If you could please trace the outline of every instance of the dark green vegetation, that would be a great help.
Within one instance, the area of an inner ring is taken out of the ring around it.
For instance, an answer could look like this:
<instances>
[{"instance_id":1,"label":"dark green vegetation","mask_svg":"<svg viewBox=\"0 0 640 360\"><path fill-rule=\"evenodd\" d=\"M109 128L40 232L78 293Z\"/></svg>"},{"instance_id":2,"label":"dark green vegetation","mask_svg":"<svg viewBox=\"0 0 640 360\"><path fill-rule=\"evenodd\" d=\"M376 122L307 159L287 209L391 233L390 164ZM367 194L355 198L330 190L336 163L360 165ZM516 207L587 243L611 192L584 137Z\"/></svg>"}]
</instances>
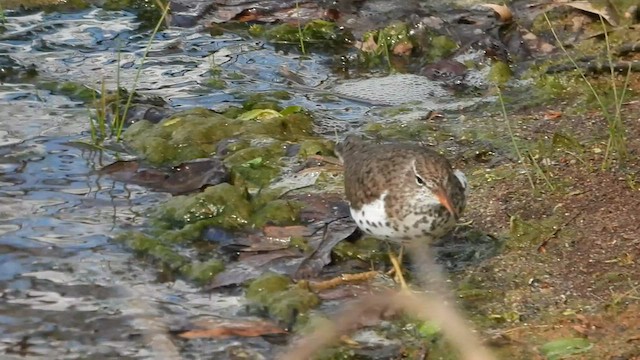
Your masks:
<instances>
[{"instance_id":1,"label":"dark green vegetation","mask_svg":"<svg viewBox=\"0 0 640 360\"><path fill-rule=\"evenodd\" d=\"M207 261L196 266L185 266L186 258L180 254L181 249L195 246L204 261L215 255L210 244L203 240L203 232L210 227L228 230L259 229L267 224L281 226L298 223L301 204L293 200L281 199L278 192L262 189L281 173L286 148L298 142L302 144L300 155L304 157L310 151L322 152L325 142L313 136L311 117L295 109L284 109L280 112L275 111L281 107L267 96L260 96L248 101L244 109L231 109L225 114L218 114L205 109L195 109L176 114L155 125L144 120L137 122L126 130L123 137L125 144L149 163L160 166L173 165L189 160L219 155L231 170L231 182L209 187L200 193L175 197L159 207L151 216L151 226L146 235L128 234L120 238L137 252L152 258L164 268L169 268L182 275L202 281L209 280L215 275L218 263L211 264Z\"/></svg>"}]
</instances>

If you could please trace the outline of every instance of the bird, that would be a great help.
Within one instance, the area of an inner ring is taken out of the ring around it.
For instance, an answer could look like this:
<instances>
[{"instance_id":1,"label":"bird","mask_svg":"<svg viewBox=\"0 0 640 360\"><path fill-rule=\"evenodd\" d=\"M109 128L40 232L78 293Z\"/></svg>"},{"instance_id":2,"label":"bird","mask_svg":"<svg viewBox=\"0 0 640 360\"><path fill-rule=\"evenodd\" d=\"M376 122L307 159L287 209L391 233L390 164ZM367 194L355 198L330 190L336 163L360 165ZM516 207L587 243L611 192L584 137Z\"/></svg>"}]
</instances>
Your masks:
<instances>
[{"instance_id":1,"label":"bird","mask_svg":"<svg viewBox=\"0 0 640 360\"><path fill-rule=\"evenodd\" d=\"M453 230L465 207L468 188L468 183L464 174L459 170L454 170L447 159L436 151L421 143L400 141L378 142L364 139L357 135L349 135L334 147L336 155L343 165L345 194L349 205L351 216L357 225L364 233L387 242L405 246L412 241L421 241L432 242ZM408 288L402 274L398 260L390 251L389 255L402 287Z\"/></svg>"}]
</instances>

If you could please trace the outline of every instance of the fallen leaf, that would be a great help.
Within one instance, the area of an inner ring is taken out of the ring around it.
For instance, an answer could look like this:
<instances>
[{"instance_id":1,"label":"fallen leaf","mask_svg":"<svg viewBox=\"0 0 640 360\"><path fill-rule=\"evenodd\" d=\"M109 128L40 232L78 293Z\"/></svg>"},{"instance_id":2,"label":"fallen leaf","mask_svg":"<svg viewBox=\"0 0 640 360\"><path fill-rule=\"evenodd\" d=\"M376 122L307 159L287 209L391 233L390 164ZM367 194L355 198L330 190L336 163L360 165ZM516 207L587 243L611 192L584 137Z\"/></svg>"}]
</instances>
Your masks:
<instances>
[{"instance_id":1,"label":"fallen leaf","mask_svg":"<svg viewBox=\"0 0 640 360\"><path fill-rule=\"evenodd\" d=\"M364 52L374 52L378 49L378 44L374 41L372 36L369 36L366 41L362 42L357 42L355 47Z\"/></svg>"},{"instance_id":2,"label":"fallen leaf","mask_svg":"<svg viewBox=\"0 0 640 360\"><path fill-rule=\"evenodd\" d=\"M498 15L499 19L500 20L505 23L511 22L513 18L513 14L510 9L506 6L505 5L489 4L482 4L480 5L491 9Z\"/></svg>"},{"instance_id":3,"label":"fallen leaf","mask_svg":"<svg viewBox=\"0 0 640 360\"><path fill-rule=\"evenodd\" d=\"M304 258L299 251L295 251L290 249L271 251L264 254L260 254L243 257L241 261L234 262L226 266L224 271L216 275L211 283L205 286L203 290L212 290L221 287L243 284L246 281L254 279L268 271L283 274L291 274L295 272Z\"/></svg>"},{"instance_id":4,"label":"fallen leaf","mask_svg":"<svg viewBox=\"0 0 640 360\"><path fill-rule=\"evenodd\" d=\"M311 231L308 227L300 225L296 225L292 226L264 226L263 231L264 235L268 237L279 238L283 238L302 237L311 235Z\"/></svg>"},{"instance_id":5,"label":"fallen leaf","mask_svg":"<svg viewBox=\"0 0 640 360\"><path fill-rule=\"evenodd\" d=\"M178 165L169 170L149 168L142 168L139 161L117 161L98 170L98 174L103 175L108 175L115 180L149 187L159 191L163 191L168 192L174 195L185 194L199 190L205 186L210 186L219 184L228 181L229 177L229 171L221 160L216 158L206 158L204 159L197 159L187 162Z\"/></svg>"},{"instance_id":6,"label":"fallen leaf","mask_svg":"<svg viewBox=\"0 0 640 360\"><path fill-rule=\"evenodd\" d=\"M230 321L209 321L205 324L200 324L200 326L205 328L186 331L177 336L187 339L216 338L237 336L242 337L254 337L273 334L286 334L287 331L271 323L264 321L254 321L238 322L237 320Z\"/></svg>"},{"instance_id":7,"label":"fallen leaf","mask_svg":"<svg viewBox=\"0 0 640 360\"><path fill-rule=\"evenodd\" d=\"M547 111L544 115L544 120L555 120L561 117L563 112L550 110L551 111Z\"/></svg>"},{"instance_id":8,"label":"fallen leaf","mask_svg":"<svg viewBox=\"0 0 640 360\"><path fill-rule=\"evenodd\" d=\"M405 56L410 55L413 48L413 46L410 42L406 41L404 41L394 46L393 50L393 54L396 55L401 56Z\"/></svg>"},{"instance_id":9,"label":"fallen leaf","mask_svg":"<svg viewBox=\"0 0 640 360\"><path fill-rule=\"evenodd\" d=\"M589 331L585 326L581 325L573 325L572 328L573 330L586 337L587 336Z\"/></svg>"},{"instance_id":10,"label":"fallen leaf","mask_svg":"<svg viewBox=\"0 0 640 360\"><path fill-rule=\"evenodd\" d=\"M640 334L638 335L637 335L630 337L625 341L628 342L640 341Z\"/></svg>"},{"instance_id":11,"label":"fallen leaf","mask_svg":"<svg viewBox=\"0 0 640 360\"><path fill-rule=\"evenodd\" d=\"M617 26L619 23L618 15L615 10L608 6L596 7L591 2L587 1L558 1L557 3L560 5L564 5L586 12L596 15L600 16L608 22L611 26Z\"/></svg>"},{"instance_id":12,"label":"fallen leaf","mask_svg":"<svg viewBox=\"0 0 640 360\"><path fill-rule=\"evenodd\" d=\"M533 33L525 29L520 29L522 38L526 45L529 50L533 52L537 52L543 54L549 54L555 51L556 47L540 38Z\"/></svg>"}]
</instances>

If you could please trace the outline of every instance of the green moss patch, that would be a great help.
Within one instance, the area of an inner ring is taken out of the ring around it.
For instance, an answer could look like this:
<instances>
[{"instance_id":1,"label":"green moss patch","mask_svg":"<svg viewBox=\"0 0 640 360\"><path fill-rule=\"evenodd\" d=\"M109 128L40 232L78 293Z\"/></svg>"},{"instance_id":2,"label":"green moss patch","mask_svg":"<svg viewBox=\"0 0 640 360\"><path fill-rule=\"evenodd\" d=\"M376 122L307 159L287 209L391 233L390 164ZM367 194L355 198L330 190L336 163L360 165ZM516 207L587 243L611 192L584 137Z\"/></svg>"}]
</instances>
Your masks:
<instances>
[{"instance_id":1,"label":"green moss patch","mask_svg":"<svg viewBox=\"0 0 640 360\"><path fill-rule=\"evenodd\" d=\"M306 319L308 311L314 308L320 304L320 299L312 292L308 289L304 287L304 283L293 284L289 278L283 275L269 273L263 275L251 282L247 289L246 297L256 305L264 310L273 318L284 323L290 324L301 319Z\"/></svg>"},{"instance_id":2,"label":"green moss patch","mask_svg":"<svg viewBox=\"0 0 640 360\"><path fill-rule=\"evenodd\" d=\"M299 25L287 23L274 26L253 25L249 30L250 35L257 37L263 37L273 43L301 46L303 42L305 50L309 48L333 51L338 48L344 47L351 43L352 37L350 33L333 22L321 20L314 20L305 24Z\"/></svg>"},{"instance_id":3,"label":"green moss patch","mask_svg":"<svg viewBox=\"0 0 640 360\"><path fill-rule=\"evenodd\" d=\"M280 111L278 104L254 99L247 100L247 108L220 114L205 109L199 108L179 113L156 124L143 120L134 124L125 131L123 138L127 145L152 165L173 165L190 160L218 155L220 141L231 139L235 142L224 148L224 163L232 169L234 179L240 184L255 187L265 187L280 173L286 144L299 141L312 146L312 150L326 152L326 144L314 139L312 130L313 122L310 116L297 107L286 108Z\"/></svg>"}]
</instances>

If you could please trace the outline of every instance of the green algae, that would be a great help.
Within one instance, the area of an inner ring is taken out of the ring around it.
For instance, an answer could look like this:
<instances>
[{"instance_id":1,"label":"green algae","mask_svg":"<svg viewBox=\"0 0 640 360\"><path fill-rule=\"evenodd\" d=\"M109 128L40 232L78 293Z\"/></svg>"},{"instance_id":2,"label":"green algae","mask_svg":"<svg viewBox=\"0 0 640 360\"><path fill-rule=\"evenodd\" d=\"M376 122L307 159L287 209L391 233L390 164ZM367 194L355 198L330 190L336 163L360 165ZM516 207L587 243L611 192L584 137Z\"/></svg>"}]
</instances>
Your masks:
<instances>
[{"instance_id":1,"label":"green algae","mask_svg":"<svg viewBox=\"0 0 640 360\"><path fill-rule=\"evenodd\" d=\"M200 256L211 257L211 245L202 250L197 247L205 243L202 238L204 231L209 228L221 228L229 230L237 230L252 227L261 227L268 224L281 226L299 223L299 212L302 207L302 203L275 198L274 194L268 193L251 196L244 190L227 183L206 188L203 192L197 194L176 196L159 206L151 215L150 227L146 233L136 232L128 233L120 239L138 255L151 260L162 268L164 273L184 277L198 284L205 284L225 267L219 259L211 259L200 261L181 255L185 248L193 247ZM306 244L302 241L299 245L301 248Z\"/></svg>"},{"instance_id":2,"label":"green algae","mask_svg":"<svg viewBox=\"0 0 640 360\"><path fill-rule=\"evenodd\" d=\"M218 78L210 78L204 82L205 86L212 89L219 90L224 89L227 87L227 83L223 80Z\"/></svg>"},{"instance_id":3,"label":"green algae","mask_svg":"<svg viewBox=\"0 0 640 360\"><path fill-rule=\"evenodd\" d=\"M336 49L343 48L351 43L352 35L346 30L333 22L318 19L313 20L302 26L295 24L286 23L273 26L252 25L248 30L250 35L256 37L262 37L271 43L293 45L297 47L302 43L305 43L305 49L314 49L325 50L335 52Z\"/></svg>"},{"instance_id":4,"label":"green algae","mask_svg":"<svg viewBox=\"0 0 640 360\"><path fill-rule=\"evenodd\" d=\"M216 155L219 142L226 139L238 139L235 143L225 148L226 153L224 161L232 170L233 178L240 184L262 187L271 182L281 171L281 158L284 154L286 143L311 139L313 135L313 122L311 117L295 108L284 115L277 112L281 108L275 104L272 109L261 107L255 108L251 106L268 106L262 101L250 105L246 111L230 110L224 115L200 108L179 113L156 124L143 120L132 125L124 133L123 138L126 144L147 161L155 165L172 165L191 160Z\"/></svg>"},{"instance_id":5,"label":"green algae","mask_svg":"<svg viewBox=\"0 0 640 360\"><path fill-rule=\"evenodd\" d=\"M299 203L300 202L278 199L269 202L255 211L251 218L251 221L254 227L260 228L267 224L279 226L284 226L299 223L299 214L303 204Z\"/></svg>"},{"instance_id":6,"label":"green algae","mask_svg":"<svg viewBox=\"0 0 640 360\"><path fill-rule=\"evenodd\" d=\"M335 142L330 140L322 139L308 139L300 142L300 147L299 156L306 158L313 155L333 156L334 152Z\"/></svg>"},{"instance_id":7,"label":"green algae","mask_svg":"<svg viewBox=\"0 0 640 360\"><path fill-rule=\"evenodd\" d=\"M358 259L367 262L383 262L388 259L387 252L387 246L383 242L372 237L363 237L354 242L340 241L333 249L333 253L336 261L341 262L351 259Z\"/></svg>"},{"instance_id":8,"label":"green algae","mask_svg":"<svg viewBox=\"0 0 640 360\"><path fill-rule=\"evenodd\" d=\"M247 288L246 297L256 305L264 309L273 318L288 324L306 318L307 312L320 304L320 300L315 294L305 287L303 283L295 284L286 276L272 273L267 273L252 281Z\"/></svg>"},{"instance_id":9,"label":"green algae","mask_svg":"<svg viewBox=\"0 0 640 360\"><path fill-rule=\"evenodd\" d=\"M99 95L96 91L78 83L70 82L64 82L60 83L56 82L45 82L38 84L38 87L48 90L52 93L66 96L73 100L82 101L80 102L88 103L92 102Z\"/></svg>"},{"instance_id":10,"label":"green algae","mask_svg":"<svg viewBox=\"0 0 640 360\"><path fill-rule=\"evenodd\" d=\"M290 239L289 243L291 248L299 249L302 253L307 253L312 250L313 250L306 238L302 237L295 236Z\"/></svg>"},{"instance_id":11,"label":"green algae","mask_svg":"<svg viewBox=\"0 0 640 360\"><path fill-rule=\"evenodd\" d=\"M198 285L203 285L209 282L219 273L223 271L225 267L223 262L218 259L211 260L200 262L193 262L186 265L181 269L183 274L189 279L194 282Z\"/></svg>"},{"instance_id":12,"label":"green algae","mask_svg":"<svg viewBox=\"0 0 640 360\"><path fill-rule=\"evenodd\" d=\"M513 72L509 66L509 65L503 62L497 61L492 64L489 73L488 78L492 83L500 85L504 84L512 78Z\"/></svg>"},{"instance_id":13,"label":"green algae","mask_svg":"<svg viewBox=\"0 0 640 360\"><path fill-rule=\"evenodd\" d=\"M396 21L383 28L372 30L363 34L361 50L358 56L358 66L370 70L382 66L386 67L391 71L398 70L398 65L402 68L402 63L392 61L392 57L398 58L412 55L416 55L420 56L423 62L434 62L449 56L458 48L458 44L451 38L447 36L436 34L430 31L416 31L411 25L404 22Z\"/></svg>"},{"instance_id":14,"label":"green algae","mask_svg":"<svg viewBox=\"0 0 640 360\"><path fill-rule=\"evenodd\" d=\"M168 6L168 0L107 0L102 5L103 9L116 11L123 10L131 11L136 14L137 19L141 22L141 27L144 29L151 28L157 25L162 17L164 7ZM158 2L160 2L160 7Z\"/></svg>"},{"instance_id":15,"label":"green algae","mask_svg":"<svg viewBox=\"0 0 640 360\"><path fill-rule=\"evenodd\" d=\"M454 40L449 37L442 35L436 35L431 37L427 46L422 48L424 50L426 59L431 62L434 62L445 58L453 54L458 47L458 44Z\"/></svg>"},{"instance_id":16,"label":"green algae","mask_svg":"<svg viewBox=\"0 0 640 360\"><path fill-rule=\"evenodd\" d=\"M413 39L410 35L410 29L407 23L401 22L395 22L384 28L370 31L364 34L363 39L363 43L374 43L378 45L371 53L377 56L386 55L392 53L397 46L406 46L409 48L413 48L415 44Z\"/></svg>"},{"instance_id":17,"label":"green algae","mask_svg":"<svg viewBox=\"0 0 640 360\"><path fill-rule=\"evenodd\" d=\"M255 186L260 188L269 184L281 171L281 167L280 159L284 154L284 148L279 142L275 142L270 145L259 147L251 147L238 150L224 159L224 163L231 169L233 182L235 185L246 186Z\"/></svg>"},{"instance_id":18,"label":"green algae","mask_svg":"<svg viewBox=\"0 0 640 360\"><path fill-rule=\"evenodd\" d=\"M262 227L267 224L282 226L297 224L302 204L298 201L279 199L277 192L262 191L250 196L246 188L232 185L228 183L224 183L208 187L201 193L187 195L175 196L155 209L151 214L150 228L148 232L152 236L142 236L136 241L128 243L138 253L149 253L162 251L162 256L152 254L154 258L162 258L164 262L169 263L169 268L176 269L183 265L180 256L169 254L176 251L173 246L197 245L201 241L203 232L209 228L222 228L228 230L237 230L254 227ZM206 269L201 266L188 270L182 269L189 274L200 273ZM204 276L189 275L198 280Z\"/></svg>"},{"instance_id":19,"label":"green algae","mask_svg":"<svg viewBox=\"0 0 640 360\"><path fill-rule=\"evenodd\" d=\"M223 183L218 185L206 188L203 192L189 196L175 196L162 205L156 210L155 215L159 221L169 224L173 227L181 228L188 224L194 223L205 219L209 225L221 227L227 229L238 229L248 224L251 214L251 206L250 202L244 193L236 187L227 183Z\"/></svg>"},{"instance_id":20,"label":"green algae","mask_svg":"<svg viewBox=\"0 0 640 360\"><path fill-rule=\"evenodd\" d=\"M150 261L155 264L171 279L177 276L181 276L197 284L202 285L211 281L216 275L224 270L224 263L218 259L212 259L205 261L194 261L188 257L182 255L174 248L173 244L169 243L164 238L151 236L138 232L126 232L117 236L116 240L126 244L135 254Z\"/></svg>"}]
</instances>

